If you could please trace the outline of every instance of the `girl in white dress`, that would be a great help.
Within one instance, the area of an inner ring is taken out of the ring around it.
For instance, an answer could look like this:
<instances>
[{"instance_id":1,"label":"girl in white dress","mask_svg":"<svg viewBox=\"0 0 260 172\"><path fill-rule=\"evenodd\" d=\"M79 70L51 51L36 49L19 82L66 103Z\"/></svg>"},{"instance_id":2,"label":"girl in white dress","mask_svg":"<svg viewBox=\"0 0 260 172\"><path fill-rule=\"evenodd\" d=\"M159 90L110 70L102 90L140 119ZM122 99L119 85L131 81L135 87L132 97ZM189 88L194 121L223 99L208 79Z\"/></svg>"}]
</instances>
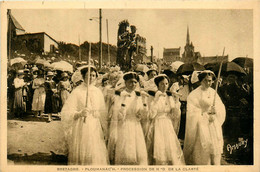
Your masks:
<instances>
[{"instance_id":1,"label":"girl in white dress","mask_svg":"<svg viewBox=\"0 0 260 172\"><path fill-rule=\"evenodd\" d=\"M142 99L141 93L136 91L135 90L139 80L139 78L137 74L133 72L129 72L124 75L125 84L126 88L116 96L114 104L112 108L113 112L110 128L110 135L108 145L108 149L110 156L110 160L117 165L148 165L147 153L144 135L142 129L140 121L143 116L147 115L148 111L147 107L143 104Z\"/></svg>"},{"instance_id":2,"label":"girl in white dress","mask_svg":"<svg viewBox=\"0 0 260 172\"><path fill-rule=\"evenodd\" d=\"M183 153L178 139L173 126L172 120L180 114L180 102L174 99L174 98L171 94L167 92L169 80L167 76L163 74L156 76L154 80L158 88L158 90L155 95L155 97L151 104L150 109L150 116L151 122L146 138L148 150L149 160L149 164L158 165L185 165Z\"/></svg>"},{"instance_id":3,"label":"girl in white dress","mask_svg":"<svg viewBox=\"0 0 260 172\"><path fill-rule=\"evenodd\" d=\"M64 127L65 135L68 145L68 165L108 165L108 155L105 143L106 136L107 130L107 118L106 120L107 112L105 106L104 98L102 93L100 89L95 86L95 82L97 75L95 67L91 66L89 84L89 88L87 88L88 78L87 71L88 73L88 66L84 66L79 69L81 72L84 82L79 86L75 88L69 96L61 112L62 117L61 119ZM87 95L87 90L89 91Z\"/></svg>"},{"instance_id":4,"label":"girl in white dress","mask_svg":"<svg viewBox=\"0 0 260 172\"><path fill-rule=\"evenodd\" d=\"M184 150L185 160L187 164L194 165L220 165L221 155L223 150L223 146L222 125L225 119L225 107L215 90L211 88L212 83L215 76L213 72L209 71L202 71L198 76L201 86L192 91L188 97L187 102L187 113L186 128L184 144Z\"/></svg>"}]
</instances>

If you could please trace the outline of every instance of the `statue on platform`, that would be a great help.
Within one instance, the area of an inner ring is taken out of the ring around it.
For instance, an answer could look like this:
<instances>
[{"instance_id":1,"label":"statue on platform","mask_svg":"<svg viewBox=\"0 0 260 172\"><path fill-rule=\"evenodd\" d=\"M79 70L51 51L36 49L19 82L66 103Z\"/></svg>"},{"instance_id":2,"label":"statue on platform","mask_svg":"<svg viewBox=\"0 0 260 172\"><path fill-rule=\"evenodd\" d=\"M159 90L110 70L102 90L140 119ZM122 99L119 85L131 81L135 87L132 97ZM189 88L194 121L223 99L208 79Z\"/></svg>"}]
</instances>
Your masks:
<instances>
[{"instance_id":1,"label":"statue on platform","mask_svg":"<svg viewBox=\"0 0 260 172\"><path fill-rule=\"evenodd\" d=\"M132 25L130 26L131 30L131 32L129 32L129 23L127 20L123 20L123 21L119 23L118 36L118 40L117 44L118 48L117 53L117 64L120 66L122 70L127 71L131 70L133 61L133 57L134 53L136 50L136 27Z\"/></svg>"}]
</instances>

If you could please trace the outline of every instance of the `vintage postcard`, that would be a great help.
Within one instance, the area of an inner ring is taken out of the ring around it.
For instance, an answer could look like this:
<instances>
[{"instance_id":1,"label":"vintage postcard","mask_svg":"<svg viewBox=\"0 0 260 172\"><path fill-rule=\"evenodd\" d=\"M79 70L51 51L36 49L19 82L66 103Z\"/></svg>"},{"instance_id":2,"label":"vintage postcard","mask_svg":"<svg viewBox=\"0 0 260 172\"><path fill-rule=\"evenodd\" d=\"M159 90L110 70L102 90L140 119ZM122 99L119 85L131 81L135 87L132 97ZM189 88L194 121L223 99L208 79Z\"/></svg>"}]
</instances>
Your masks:
<instances>
[{"instance_id":1,"label":"vintage postcard","mask_svg":"<svg viewBox=\"0 0 260 172\"><path fill-rule=\"evenodd\" d=\"M260 16L259 1L138 1L81 1L53 2L49 1L27 2L1 1L1 137L1 171L118 171L259 171L259 101L259 44Z\"/></svg>"}]
</instances>

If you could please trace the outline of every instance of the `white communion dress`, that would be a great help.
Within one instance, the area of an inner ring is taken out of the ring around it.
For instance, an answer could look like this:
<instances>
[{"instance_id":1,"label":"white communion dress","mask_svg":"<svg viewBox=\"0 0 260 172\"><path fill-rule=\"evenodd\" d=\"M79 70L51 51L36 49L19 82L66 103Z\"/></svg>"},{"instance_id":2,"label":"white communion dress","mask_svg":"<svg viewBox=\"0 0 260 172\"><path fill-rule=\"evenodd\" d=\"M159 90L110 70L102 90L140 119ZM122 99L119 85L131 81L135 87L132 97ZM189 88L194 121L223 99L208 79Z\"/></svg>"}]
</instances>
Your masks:
<instances>
[{"instance_id":1,"label":"white communion dress","mask_svg":"<svg viewBox=\"0 0 260 172\"><path fill-rule=\"evenodd\" d=\"M88 106L91 111L88 113L86 118L80 117L75 119L74 117L76 113L81 111L86 107L87 87L85 83L82 83L81 85L75 88L69 96L63 108L61 113L62 117L62 122L64 127L65 135L68 145L68 165L106 165L109 163L108 159L108 155L105 142L105 136L107 132L107 112L105 108L105 104L103 95L100 89L92 85L89 86L88 101Z\"/></svg>"},{"instance_id":2,"label":"white communion dress","mask_svg":"<svg viewBox=\"0 0 260 172\"><path fill-rule=\"evenodd\" d=\"M183 153L178 139L173 126L172 120L180 115L180 102L174 100L172 96L166 94L161 92L162 91L157 91L154 99L150 107L150 117L151 121L150 126L148 132L146 136L146 140L148 149L149 159L149 165L184 165L185 163Z\"/></svg>"},{"instance_id":3,"label":"white communion dress","mask_svg":"<svg viewBox=\"0 0 260 172\"><path fill-rule=\"evenodd\" d=\"M138 96L135 91L129 93L125 91L121 91L120 96L116 96L115 101L113 107L113 113L110 126L110 135L108 145L108 149L110 157L111 162L113 162L117 165L147 165L148 163L146 146L143 132L140 121L144 115L147 115L148 111L144 108L141 96Z\"/></svg>"},{"instance_id":4,"label":"white communion dress","mask_svg":"<svg viewBox=\"0 0 260 172\"><path fill-rule=\"evenodd\" d=\"M220 98L216 93L215 111L216 109L215 119L213 122L209 122L209 117L208 112L213 104L215 94L215 90L211 88L204 90L201 89L201 86L200 86L189 94L187 101L187 111L186 130L184 144L184 150L185 160L187 164L192 165L209 165L210 155L220 155L223 151L223 144L222 125L225 119L225 113L226 115L225 107Z\"/></svg>"}]
</instances>

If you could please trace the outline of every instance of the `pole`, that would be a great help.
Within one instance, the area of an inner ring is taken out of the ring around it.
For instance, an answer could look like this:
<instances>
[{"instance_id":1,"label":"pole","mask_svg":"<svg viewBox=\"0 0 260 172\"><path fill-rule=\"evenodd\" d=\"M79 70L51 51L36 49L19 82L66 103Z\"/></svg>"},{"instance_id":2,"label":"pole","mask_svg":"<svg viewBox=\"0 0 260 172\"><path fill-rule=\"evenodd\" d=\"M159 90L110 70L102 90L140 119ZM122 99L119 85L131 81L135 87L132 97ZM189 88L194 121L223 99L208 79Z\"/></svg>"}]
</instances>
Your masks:
<instances>
[{"instance_id":1,"label":"pole","mask_svg":"<svg viewBox=\"0 0 260 172\"><path fill-rule=\"evenodd\" d=\"M81 55L80 42L80 34L79 36L79 61L81 61Z\"/></svg>"},{"instance_id":2,"label":"pole","mask_svg":"<svg viewBox=\"0 0 260 172\"><path fill-rule=\"evenodd\" d=\"M213 106L215 106L216 101L216 97L219 83L220 76L222 68L223 61L224 60L222 60L220 65L218 73L216 86L215 89L215 93L213 102ZM222 59L223 59L225 50L225 46L223 50Z\"/></svg>"},{"instance_id":3,"label":"pole","mask_svg":"<svg viewBox=\"0 0 260 172\"><path fill-rule=\"evenodd\" d=\"M12 37L11 24L11 20L10 22L11 18L10 15L11 11L9 8L7 12L8 22L8 40L9 38L8 43L8 59L10 63L11 55L11 41Z\"/></svg>"},{"instance_id":4,"label":"pole","mask_svg":"<svg viewBox=\"0 0 260 172\"><path fill-rule=\"evenodd\" d=\"M99 67L101 70L102 64L102 9L99 9L99 31L100 41L99 42L100 46L99 51Z\"/></svg>"},{"instance_id":5,"label":"pole","mask_svg":"<svg viewBox=\"0 0 260 172\"><path fill-rule=\"evenodd\" d=\"M153 62L153 46L151 46L151 62Z\"/></svg>"},{"instance_id":6,"label":"pole","mask_svg":"<svg viewBox=\"0 0 260 172\"><path fill-rule=\"evenodd\" d=\"M86 107L90 106L89 105L89 89L90 75L90 66L91 52L91 43L89 43L89 50L88 61L88 65L87 80L87 88L86 103ZM85 124L86 117L84 117L84 122Z\"/></svg>"},{"instance_id":7,"label":"pole","mask_svg":"<svg viewBox=\"0 0 260 172\"><path fill-rule=\"evenodd\" d=\"M108 67L110 67L110 59L111 61L110 56L110 51L109 38L109 34L108 23L108 19L106 19L107 31L107 37L108 51Z\"/></svg>"}]
</instances>

